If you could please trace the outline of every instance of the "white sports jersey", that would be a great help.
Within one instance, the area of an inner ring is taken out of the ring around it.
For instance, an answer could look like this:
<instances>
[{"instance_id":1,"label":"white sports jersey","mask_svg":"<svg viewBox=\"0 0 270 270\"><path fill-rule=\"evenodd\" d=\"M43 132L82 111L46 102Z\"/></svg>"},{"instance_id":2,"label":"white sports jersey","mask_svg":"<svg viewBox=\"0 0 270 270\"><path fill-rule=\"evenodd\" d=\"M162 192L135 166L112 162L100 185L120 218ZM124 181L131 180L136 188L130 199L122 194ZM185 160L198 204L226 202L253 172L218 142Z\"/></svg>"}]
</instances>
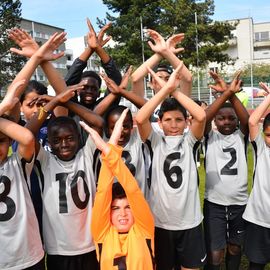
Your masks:
<instances>
[{"instance_id":1,"label":"white sports jersey","mask_svg":"<svg viewBox=\"0 0 270 270\"><path fill-rule=\"evenodd\" d=\"M125 163L137 181L139 186L141 190L146 197L147 193L147 189L148 191L146 176L146 171L143 152L143 145L139 134L137 129L135 129L132 133L129 142L124 146L122 154L122 157L125 162Z\"/></svg>"},{"instance_id":2,"label":"white sports jersey","mask_svg":"<svg viewBox=\"0 0 270 270\"><path fill-rule=\"evenodd\" d=\"M205 199L211 202L222 205L245 205L248 199L247 180L247 162L246 158L247 138L245 140L245 135L239 130L237 130L233 133L229 135L224 135L217 131L212 130L205 139L205 146L206 152L205 156L206 174L206 178Z\"/></svg>"},{"instance_id":3,"label":"white sports jersey","mask_svg":"<svg viewBox=\"0 0 270 270\"><path fill-rule=\"evenodd\" d=\"M263 227L270 228L270 201L269 197L270 191L270 183L268 174L270 170L270 148L266 145L262 135L260 133L252 143L254 158L254 171L253 188L250 195L243 217L245 219L248 221Z\"/></svg>"},{"instance_id":4,"label":"white sports jersey","mask_svg":"<svg viewBox=\"0 0 270 270\"><path fill-rule=\"evenodd\" d=\"M92 207L94 197L96 190L96 185L92 168L93 160L93 154L96 148L89 135L85 146L79 150L74 159L70 161L61 161L57 157L41 148L37 158L40 163L43 175L41 177L41 184L43 203L43 232L45 249L49 255L77 255L86 253L95 249L90 230Z\"/></svg>"},{"instance_id":5,"label":"white sports jersey","mask_svg":"<svg viewBox=\"0 0 270 270\"><path fill-rule=\"evenodd\" d=\"M193 228L200 224L202 220L198 186L198 175L195 160L196 147L200 144L190 132L180 136L162 136L153 131L146 142L153 157L152 166L151 185L150 190L149 203L155 218L155 226L169 230L183 230Z\"/></svg>"},{"instance_id":6,"label":"white sports jersey","mask_svg":"<svg viewBox=\"0 0 270 270\"><path fill-rule=\"evenodd\" d=\"M13 153L4 164L0 166L0 270L5 269L14 270L27 268L36 264L43 258L44 253L40 236L38 224L28 187L27 182L29 182L29 176L32 169L33 163L23 163L17 153Z\"/></svg>"}]
</instances>

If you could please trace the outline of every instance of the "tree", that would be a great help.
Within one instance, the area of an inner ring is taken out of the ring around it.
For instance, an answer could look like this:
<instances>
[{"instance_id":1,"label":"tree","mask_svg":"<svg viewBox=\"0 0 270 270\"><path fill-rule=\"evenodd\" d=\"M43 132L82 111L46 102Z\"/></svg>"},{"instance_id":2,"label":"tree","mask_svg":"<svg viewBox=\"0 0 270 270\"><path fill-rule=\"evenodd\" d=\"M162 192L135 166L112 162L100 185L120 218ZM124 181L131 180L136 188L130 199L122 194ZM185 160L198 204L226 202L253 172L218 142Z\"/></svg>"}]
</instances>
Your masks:
<instances>
[{"instance_id":1,"label":"tree","mask_svg":"<svg viewBox=\"0 0 270 270\"><path fill-rule=\"evenodd\" d=\"M199 55L199 65L202 67L206 65L208 61L227 62L231 59L224 52L228 47L228 42L231 35L231 31L235 26L231 24L223 22L213 22L210 16L214 14L214 0L206 0L202 3L196 3L195 0L160 0L156 1L148 0L103 0L103 2L115 15L106 13L106 19L96 21L101 28L105 24L107 20L112 22L112 26L109 33L113 38L116 43L115 47L110 52L120 66L124 66L127 64L139 65L142 61L142 44L140 34L140 17L142 18L143 26L158 31L165 38L175 33L185 33L185 39L181 44L186 50L179 56L184 58L187 65L197 66L196 43L196 29L198 33ZM145 58L149 57L152 53L145 41ZM197 24L195 24L195 11L197 14Z\"/></svg>"},{"instance_id":2,"label":"tree","mask_svg":"<svg viewBox=\"0 0 270 270\"><path fill-rule=\"evenodd\" d=\"M253 64L252 66L252 70L251 72L251 67L250 65L246 65L243 69L243 71L241 77L242 77L244 82L246 85L250 85L251 83L251 74L253 77L253 84L258 85L260 81L261 82L265 82L270 83L270 73L269 75L270 65L268 64Z\"/></svg>"},{"instance_id":3,"label":"tree","mask_svg":"<svg viewBox=\"0 0 270 270\"><path fill-rule=\"evenodd\" d=\"M14 47L14 43L8 38L8 30L14 27L18 27L21 20L20 15L21 17L21 4L19 0L0 0L1 5L0 6L0 68L1 72L0 79L0 88L12 80L20 69L21 69L23 64L25 60L21 57L16 55L9 52L10 47Z\"/></svg>"}]
</instances>

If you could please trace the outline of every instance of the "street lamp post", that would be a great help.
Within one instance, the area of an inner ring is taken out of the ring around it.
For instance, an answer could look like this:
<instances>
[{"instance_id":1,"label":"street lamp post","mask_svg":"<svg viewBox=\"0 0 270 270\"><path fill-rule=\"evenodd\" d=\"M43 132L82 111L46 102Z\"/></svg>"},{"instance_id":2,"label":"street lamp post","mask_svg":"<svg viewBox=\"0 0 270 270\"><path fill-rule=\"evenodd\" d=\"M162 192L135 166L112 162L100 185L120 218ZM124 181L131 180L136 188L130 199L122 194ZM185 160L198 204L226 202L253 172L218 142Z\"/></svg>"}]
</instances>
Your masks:
<instances>
[{"instance_id":1,"label":"street lamp post","mask_svg":"<svg viewBox=\"0 0 270 270\"><path fill-rule=\"evenodd\" d=\"M198 32L197 23L198 25L197 18L197 12L195 12L195 22L196 36L195 40L196 44L196 54L197 60L196 58L197 70L197 82L198 96L199 101L201 97L200 96L200 82L199 65L199 53L198 36Z\"/></svg>"}]
</instances>

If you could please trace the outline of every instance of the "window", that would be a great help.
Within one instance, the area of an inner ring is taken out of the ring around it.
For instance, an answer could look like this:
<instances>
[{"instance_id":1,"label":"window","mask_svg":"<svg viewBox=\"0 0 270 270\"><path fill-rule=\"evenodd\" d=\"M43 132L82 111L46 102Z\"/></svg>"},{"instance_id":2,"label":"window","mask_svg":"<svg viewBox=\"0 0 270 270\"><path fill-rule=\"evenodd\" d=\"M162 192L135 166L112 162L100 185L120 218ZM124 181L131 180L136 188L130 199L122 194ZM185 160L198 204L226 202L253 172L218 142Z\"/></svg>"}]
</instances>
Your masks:
<instances>
[{"instance_id":1,"label":"window","mask_svg":"<svg viewBox=\"0 0 270 270\"><path fill-rule=\"evenodd\" d=\"M269 39L269 31L265 31L263 32L256 32L255 35L255 41L268 41Z\"/></svg>"}]
</instances>

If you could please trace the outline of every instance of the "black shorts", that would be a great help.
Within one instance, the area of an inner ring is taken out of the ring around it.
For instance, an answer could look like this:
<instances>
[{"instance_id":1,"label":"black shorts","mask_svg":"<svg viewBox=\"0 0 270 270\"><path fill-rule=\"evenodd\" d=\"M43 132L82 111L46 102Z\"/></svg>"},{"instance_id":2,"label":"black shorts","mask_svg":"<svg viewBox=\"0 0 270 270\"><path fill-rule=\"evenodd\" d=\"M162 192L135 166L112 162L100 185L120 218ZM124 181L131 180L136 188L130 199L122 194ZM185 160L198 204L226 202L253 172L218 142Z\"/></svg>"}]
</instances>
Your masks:
<instances>
[{"instance_id":1,"label":"black shorts","mask_svg":"<svg viewBox=\"0 0 270 270\"><path fill-rule=\"evenodd\" d=\"M77 255L72 256L58 255L47 255L47 270L56 270L54 269L61 270L97 270L99 269L99 265L96 256L96 252L95 250L93 251L88 253Z\"/></svg>"},{"instance_id":2,"label":"black shorts","mask_svg":"<svg viewBox=\"0 0 270 270\"><path fill-rule=\"evenodd\" d=\"M235 205L225 206L217 204L204 200L204 207L203 211L204 215L204 225L205 239L207 252L216 251L225 249L226 245L228 243L240 246L243 245L245 234L245 222L242 216L245 209L245 205Z\"/></svg>"},{"instance_id":3,"label":"black shorts","mask_svg":"<svg viewBox=\"0 0 270 270\"><path fill-rule=\"evenodd\" d=\"M177 270L182 266L188 268L198 268L202 266L206 263L206 254L204 241L203 237L202 226L201 224L194 228L185 230L173 231L159 228L155 227L155 252L156 270L171 270L174 266Z\"/></svg>"},{"instance_id":4,"label":"black shorts","mask_svg":"<svg viewBox=\"0 0 270 270\"><path fill-rule=\"evenodd\" d=\"M246 236L244 246L244 252L248 258L250 262L261 264L266 264L270 262L270 228L263 227L255 224L254 223L246 222Z\"/></svg>"}]
</instances>

